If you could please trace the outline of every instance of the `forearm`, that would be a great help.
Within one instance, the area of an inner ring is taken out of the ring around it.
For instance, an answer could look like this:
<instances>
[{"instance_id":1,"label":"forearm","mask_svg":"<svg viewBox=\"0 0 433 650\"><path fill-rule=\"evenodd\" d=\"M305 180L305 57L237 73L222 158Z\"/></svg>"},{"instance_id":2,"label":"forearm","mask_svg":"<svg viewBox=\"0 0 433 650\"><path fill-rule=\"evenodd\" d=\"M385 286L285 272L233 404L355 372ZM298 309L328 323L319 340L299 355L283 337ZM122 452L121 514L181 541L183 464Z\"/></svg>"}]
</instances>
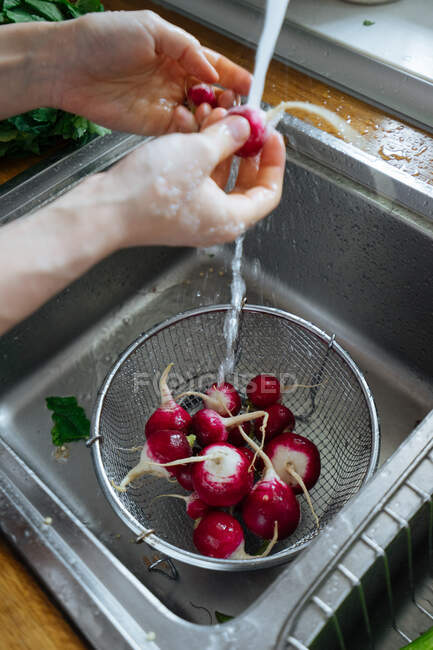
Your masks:
<instances>
[{"instance_id":1,"label":"forearm","mask_svg":"<svg viewBox=\"0 0 433 650\"><path fill-rule=\"evenodd\" d=\"M118 248L122 242L120 228L121 221L115 208L104 202L101 193L102 174L91 178L51 205L31 215L0 228L0 335L33 312L42 304L84 273L93 265Z\"/></svg>"},{"instance_id":2,"label":"forearm","mask_svg":"<svg viewBox=\"0 0 433 650\"><path fill-rule=\"evenodd\" d=\"M61 49L63 27L61 23L37 22L6 25L0 26L0 86L2 90L0 100L0 120L35 108L53 106L57 75L57 67Z\"/></svg>"}]
</instances>

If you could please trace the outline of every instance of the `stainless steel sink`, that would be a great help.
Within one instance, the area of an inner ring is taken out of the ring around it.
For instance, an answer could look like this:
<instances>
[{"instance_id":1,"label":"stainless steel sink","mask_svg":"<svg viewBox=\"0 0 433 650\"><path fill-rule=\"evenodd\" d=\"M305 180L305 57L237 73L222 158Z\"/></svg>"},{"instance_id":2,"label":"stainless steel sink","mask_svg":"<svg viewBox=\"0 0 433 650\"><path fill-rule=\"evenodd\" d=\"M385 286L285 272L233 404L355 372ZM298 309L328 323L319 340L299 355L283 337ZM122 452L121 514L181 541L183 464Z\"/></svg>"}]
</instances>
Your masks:
<instances>
[{"instance_id":1,"label":"stainless steel sink","mask_svg":"<svg viewBox=\"0 0 433 650\"><path fill-rule=\"evenodd\" d=\"M433 194L432 189L326 134L287 115L282 127L288 142L284 198L275 212L246 236L244 265L248 301L285 308L333 333L363 370L375 397L382 427L381 462L387 461L376 476L302 555L289 566L242 574L222 574L161 561L146 544L137 544L106 502L95 479L89 451L84 444L72 444L68 461L55 460L49 434L51 420L43 402L47 395L75 395L90 413L101 381L121 351L142 332L166 318L193 307L229 301L231 246L199 251L162 248L124 250L107 259L0 340L0 526L96 648L261 648L397 648L430 626L432 585L426 567L431 566L433 467L431 458L433 417L424 419L433 407L432 377L433 287ZM17 218L76 183L85 173L102 168L140 141L117 133L104 143L100 141L60 162L25 179L25 185L10 184L0 196L0 220ZM228 623L214 626L216 609L236 617ZM390 575L387 583L383 567L388 560Z\"/></svg>"}]
</instances>

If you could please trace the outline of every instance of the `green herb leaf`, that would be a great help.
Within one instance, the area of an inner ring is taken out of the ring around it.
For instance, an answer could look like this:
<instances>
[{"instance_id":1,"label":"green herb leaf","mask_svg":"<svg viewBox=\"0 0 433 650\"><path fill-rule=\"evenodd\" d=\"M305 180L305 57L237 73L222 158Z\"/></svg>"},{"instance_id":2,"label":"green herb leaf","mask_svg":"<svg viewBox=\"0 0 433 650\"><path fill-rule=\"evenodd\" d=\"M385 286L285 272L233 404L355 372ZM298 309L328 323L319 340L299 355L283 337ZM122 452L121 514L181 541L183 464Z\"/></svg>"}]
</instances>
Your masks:
<instances>
[{"instance_id":1,"label":"green herb leaf","mask_svg":"<svg viewBox=\"0 0 433 650\"><path fill-rule=\"evenodd\" d=\"M49 21L63 21L63 14L54 2L50 2L43 0L25 0L25 4L29 6L39 12L42 17Z\"/></svg>"},{"instance_id":2,"label":"green herb leaf","mask_svg":"<svg viewBox=\"0 0 433 650\"><path fill-rule=\"evenodd\" d=\"M366 26L371 26L375 24L375 22L367 19L363 21L363 25Z\"/></svg>"},{"instance_id":3,"label":"green herb leaf","mask_svg":"<svg viewBox=\"0 0 433 650\"><path fill-rule=\"evenodd\" d=\"M254 555L262 555L267 549L270 543L270 540L263 540L259 547L257 551Z\"/></svg>"},{"instance_id":4,"label":"green herb leaf","mask_svg":"<svg viewBox=\"0 0 433 650\"><path fill-rule=\"evenodd\" d=\"M53 412L51 417L54 425L51 431L52 441L54 445L61 446L66 443L88 438L90 433L90 423L86 416L84 409L78 405L76 397L53 397L46 398L46 402L47 408Z\"/></svg>"},{"instance_id":5,"label":"green herb leaf","mask_svg":"<svg viewBox=\"0 0 433 650\"><path fill-rule=\"evenodd\" d=\"M406 645L400 650L431 650L433 647L433 627L432 627L417 639L413 641L408 645Z\"/></svg>"},{"instance_id":6,"label":"green herb leaf","mask_svg":"<svg viewBox=\"0 0 433 650\"><path fill-rule=\"evenodd\" d=\"M196 435L192 434L186 436L189 444L191 448L193 448L196 441Z\"/></svg>"},{"instance_id":7,"label":"green herb leaf","mask_svg":"<svg viewBox=\"0 0 433 650\"><path fill-rule=\"evenodd\" d=\"M215 611L215 617L218 623L223 623L228 621L234 618L233 616L222 613L218 611Z\"/></svg>"}]
</instances>

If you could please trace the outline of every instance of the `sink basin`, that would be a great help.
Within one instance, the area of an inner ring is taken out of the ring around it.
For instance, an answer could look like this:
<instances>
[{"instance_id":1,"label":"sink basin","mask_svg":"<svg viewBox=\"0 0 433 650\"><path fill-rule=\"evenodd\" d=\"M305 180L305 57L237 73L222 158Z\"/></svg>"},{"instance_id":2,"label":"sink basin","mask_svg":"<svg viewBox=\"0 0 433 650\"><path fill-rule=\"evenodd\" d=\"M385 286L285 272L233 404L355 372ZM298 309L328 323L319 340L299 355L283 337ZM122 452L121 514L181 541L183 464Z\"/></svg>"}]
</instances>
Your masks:
<instances>
[{"instance_id":1,"label":"sink basin","mask_svg":"<svg viewBox=\"0 0 433 650\"><path fill-rule=\"evenodd\" d=\"M367 648L398 648L428 627L428 614L420 614L415 625L411 610L416 590L425 610L433 613L426 601L430 586L423 570L431 560L431 516L428 509L433 489L433 465L430 459L433 419L427 415L433 407L431 333L433 329L433 275L430 271L433 248L433 190L328 135L287 115L282 126L288 144L284 196L277 210L246 235L243 267L249 302L277 307L304 317L336 337L363 371L376 400L382 430L381 468L373 480L342 511L325 531L290 565L254 572L223 574L167 561L144 544L135 544L132 535L111 510L96 481L89 450L81 443L70 445L68 458L55 457L50 437L50 417L43 400L48 395L75 395L90 414L100 385L116 358L137 336L163 320L191 308L229 301L231 246L200 250L157 248L136 248L118 252L97 266L0 340L0 526L96 648L234 648ZM66 189L83 175L83 150L79 164L69 158L67 174L59 162L49 177L26 178L26 190L9 185L6 219L17 218L38 204L28 199L34 182L39 183L41 204ZM396 577L405 585L380 617L374 603L383 602L396 591ZM100 154L96 168L89 148L88 171L103 167L113 161L113 148L106 159ZM407 530L412 531L412 546L426 551L412 557L407 549ZM216 626L215 610L236 617L228 623ZM367 630L363 642L355 630L360 620ZM360 605L359 584L364 584L366 607ZM410 496L395 498L394 490L409 489ZM388 561L390 576L387 582L383 567ZM366 620L365 610L377 613Z\"/></svg>"}]
</instances>

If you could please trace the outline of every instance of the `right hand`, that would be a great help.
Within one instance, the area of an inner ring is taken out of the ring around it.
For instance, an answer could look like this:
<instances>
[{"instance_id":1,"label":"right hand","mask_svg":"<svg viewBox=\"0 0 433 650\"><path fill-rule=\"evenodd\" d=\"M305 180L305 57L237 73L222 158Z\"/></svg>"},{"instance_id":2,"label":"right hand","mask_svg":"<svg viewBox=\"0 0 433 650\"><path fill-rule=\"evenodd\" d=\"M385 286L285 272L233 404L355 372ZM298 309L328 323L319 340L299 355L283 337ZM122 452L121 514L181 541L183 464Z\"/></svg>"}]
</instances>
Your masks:
<instances>
[{"instance_id":1,"label":"right hand","mask_svg":"<svg viewBox=\"0 0 433 650\"><path fill-rule=\"evenodd\" d=\"M193 246L204 247L231 241L275 208L281 196L285 162L285 148L283 138L276 132L271 133L258 157L241 160L237 183L232 192L227 195L221 187L223 178L212 177L215 170L221 170L221 162L226 161L249 137L249 124L243 117L230 116L209 126L199 133L167 135L148 142L127 156L108 171L98 175L91 180L100 200L114 208L121 234L120 246L154 245Z\"/></svg>"}]
</instances>

